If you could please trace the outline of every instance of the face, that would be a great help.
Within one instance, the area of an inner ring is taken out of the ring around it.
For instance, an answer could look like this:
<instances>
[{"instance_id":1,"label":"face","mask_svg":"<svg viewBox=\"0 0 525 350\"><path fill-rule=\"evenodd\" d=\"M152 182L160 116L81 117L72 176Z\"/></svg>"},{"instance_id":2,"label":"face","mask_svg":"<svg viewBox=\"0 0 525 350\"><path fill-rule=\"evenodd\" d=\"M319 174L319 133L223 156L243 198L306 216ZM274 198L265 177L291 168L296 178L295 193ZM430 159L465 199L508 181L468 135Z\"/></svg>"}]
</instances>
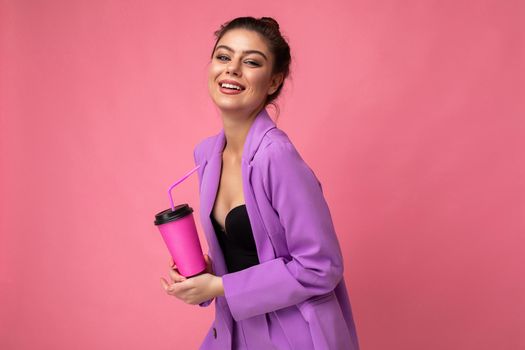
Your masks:
<instances>
[{"instance_id":1,"label":"face","mask_svg":"<svg viewBox=\"0 0 525 350\"><path fill-rule=\"evenodd\" d=\"M232 29L225 33L216 46L209 68L208 86L210 95L215 104L223 111L234 112L244 111L249 113L263 106L267 96L275 92L282 81L282 74L272 75L273 56L262 37L256 32L243 29ZM222 85L229 82L234 85Z\"/></svg>"}]
</instances>

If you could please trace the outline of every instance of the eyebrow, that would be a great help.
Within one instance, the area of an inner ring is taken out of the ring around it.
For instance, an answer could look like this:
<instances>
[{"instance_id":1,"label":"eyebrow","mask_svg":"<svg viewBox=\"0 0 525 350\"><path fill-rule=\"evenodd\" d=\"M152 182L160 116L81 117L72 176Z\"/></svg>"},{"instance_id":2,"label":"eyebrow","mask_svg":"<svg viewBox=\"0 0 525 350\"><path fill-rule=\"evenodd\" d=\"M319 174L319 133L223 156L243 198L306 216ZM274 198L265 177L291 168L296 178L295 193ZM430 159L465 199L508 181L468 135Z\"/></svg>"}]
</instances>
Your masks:
<instances>
[{"instance_id":1,"label":"eyebrow","mask_svg":"<svg viewBox=\"0 0 525 350\"><path fill-rule=\"evenodd\" d=\"M268 61L268 59L266 55L260 51L256 50L246 50L241 52L244 54L249 54L253 53L254 54L258 54L264 57L264 59ZM216 52L219 48L223 48L229 51L233 52L235 51L231 48L225 45L220 45L216 47Z\"/></svg>"}]
</instances>

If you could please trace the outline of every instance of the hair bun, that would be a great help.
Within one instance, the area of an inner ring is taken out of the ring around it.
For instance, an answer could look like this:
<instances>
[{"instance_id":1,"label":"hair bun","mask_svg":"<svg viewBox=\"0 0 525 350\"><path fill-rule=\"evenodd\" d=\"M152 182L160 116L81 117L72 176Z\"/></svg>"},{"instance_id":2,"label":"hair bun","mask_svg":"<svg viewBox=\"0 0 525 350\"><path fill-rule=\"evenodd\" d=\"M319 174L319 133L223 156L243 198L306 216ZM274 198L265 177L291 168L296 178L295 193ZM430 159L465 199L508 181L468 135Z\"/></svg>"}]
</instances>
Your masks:
<instances>
[{"instance_id":1,"label":"hair bun","mask_svg":"<svg viewBox=\"0 0 525 350\"><path fill-rule=\"evenodd\" d=\"M278 31L279 29L279 25L277 21L271 17L262 17L261 16L260 21L264 22L269 25L275 27Z\"/></svg>"}]
</instances>

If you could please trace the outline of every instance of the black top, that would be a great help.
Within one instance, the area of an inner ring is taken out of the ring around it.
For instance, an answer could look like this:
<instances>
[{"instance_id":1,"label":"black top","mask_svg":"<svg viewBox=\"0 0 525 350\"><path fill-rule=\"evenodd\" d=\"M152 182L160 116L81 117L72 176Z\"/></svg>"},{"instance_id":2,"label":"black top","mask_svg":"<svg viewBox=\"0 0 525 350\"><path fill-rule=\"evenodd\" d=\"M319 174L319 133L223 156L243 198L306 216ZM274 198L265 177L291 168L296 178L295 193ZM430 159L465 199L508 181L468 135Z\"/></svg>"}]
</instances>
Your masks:
<instances>
[{"instance_id":1,"label":"black top","mask_svg":"<svg viewBox=\"0 0 525 350\"><path fill-rule=\"evenodd\" d=\"M228 271L230 273L242 270L255 265L259 264L256 246L251 226L245 205L240 205L230 210L225 219L225 232L212 215L210 215L218 240L223 252Z\"/></svg>"}]
</instances>

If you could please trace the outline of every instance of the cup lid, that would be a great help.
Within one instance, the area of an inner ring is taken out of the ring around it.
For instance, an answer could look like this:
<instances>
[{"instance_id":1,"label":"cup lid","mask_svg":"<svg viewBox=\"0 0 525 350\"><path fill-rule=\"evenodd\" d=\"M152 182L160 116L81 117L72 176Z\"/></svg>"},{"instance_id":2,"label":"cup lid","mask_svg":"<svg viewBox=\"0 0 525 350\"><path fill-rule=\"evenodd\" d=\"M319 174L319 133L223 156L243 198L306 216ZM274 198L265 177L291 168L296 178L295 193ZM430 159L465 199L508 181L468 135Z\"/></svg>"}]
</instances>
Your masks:
<instances>
[{"instance_id":1,"label":"cup lid","mask_svg":"<svg viewBox=\"0 0 525 350\"><path fill-rule=\"evenodd\" d=\"M154 224L156 225L160 225L177 220L186 216L192 213L193 209L187 204L182 204L175 206L173 210L169 208L155 215L155 219Z\"/></svg>"}]
</instances>

